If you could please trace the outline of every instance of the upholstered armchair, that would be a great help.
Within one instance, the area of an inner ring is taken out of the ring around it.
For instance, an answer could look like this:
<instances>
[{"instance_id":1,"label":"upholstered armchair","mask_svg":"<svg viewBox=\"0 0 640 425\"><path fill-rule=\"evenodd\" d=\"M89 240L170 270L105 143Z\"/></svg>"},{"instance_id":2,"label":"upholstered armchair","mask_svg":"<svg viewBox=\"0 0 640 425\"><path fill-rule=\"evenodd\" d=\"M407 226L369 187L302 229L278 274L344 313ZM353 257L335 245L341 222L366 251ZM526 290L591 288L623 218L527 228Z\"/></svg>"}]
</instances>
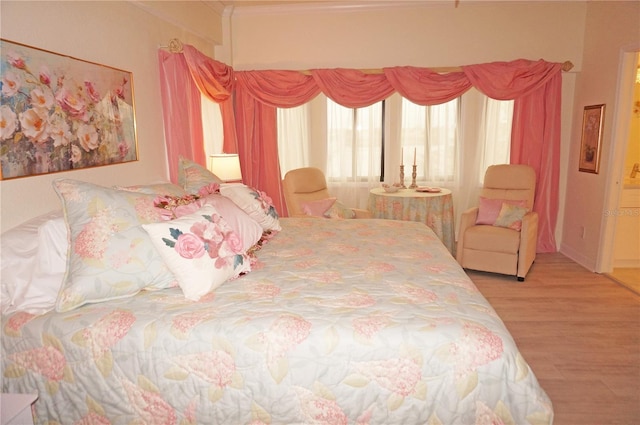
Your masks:
<instances>
[{"instance_id":1,"label":"upholstered armchair","mask_svg":"<svg viewBox=\"0 0 640 425\"><path fill-rule=\"evenodd\" d=\"M462 268L517 276L518 281L523 281L536 257L538 225L538 214L533 212L536 177L534 169L527 165L503 164L489 167L486 172L478 206L465 211L462 215L458 238L456 258Z\"/></svg>"},{"instance_id":2,"label":"upholstered armchair","mask_svg":"<svg viewBox=\"0 0 640 425\"><path fill-rule=\"evenodd\" d=\"M286 205L290 217L305 217L320 216L323 214L310 214L308 210L304 212L307 207L314 204L321 205L327 200L328 208L335 204L336 199L331 197L328 190L325 176L321 169L313 167L306 167L288 171L285 175L283 181L283 188ZM355 218L370 218L371 214L368 210L344 207L347 211L353 211Z\"/></svg>"}]
</instances>

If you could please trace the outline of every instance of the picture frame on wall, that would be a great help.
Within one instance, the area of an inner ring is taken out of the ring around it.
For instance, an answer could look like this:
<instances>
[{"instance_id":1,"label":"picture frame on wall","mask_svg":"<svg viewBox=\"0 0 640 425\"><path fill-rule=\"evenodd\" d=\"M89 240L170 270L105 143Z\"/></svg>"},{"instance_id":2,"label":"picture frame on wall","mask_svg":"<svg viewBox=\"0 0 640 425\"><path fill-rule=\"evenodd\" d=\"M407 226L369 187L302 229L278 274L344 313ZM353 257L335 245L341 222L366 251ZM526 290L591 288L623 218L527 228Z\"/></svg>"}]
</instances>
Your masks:
<instances>
[{"instance_id":1,"label":"picture frame on wall","mask_svg":"<svg viewBox=\"0 0 640 425\"><path fill-rule=\"evenodd\" d=\"M597 105L585 106L583 114L583 122L581 144L579 162L579 171L598 174L599 170L600 156L605 108L604 104Z\"/></svg>"},{"instance_id":2,"label":"picture frame on wall","mask_svg":"<svg viewBox=\"0 0 640 425\"><path fill-rule=\"evenodd\" d=\"M129 162L138 160L133 83L133 73L115 68L40 49L4 39L0 39L0 168L0 180L4 180Z\"/></svg>"}]
</instances>

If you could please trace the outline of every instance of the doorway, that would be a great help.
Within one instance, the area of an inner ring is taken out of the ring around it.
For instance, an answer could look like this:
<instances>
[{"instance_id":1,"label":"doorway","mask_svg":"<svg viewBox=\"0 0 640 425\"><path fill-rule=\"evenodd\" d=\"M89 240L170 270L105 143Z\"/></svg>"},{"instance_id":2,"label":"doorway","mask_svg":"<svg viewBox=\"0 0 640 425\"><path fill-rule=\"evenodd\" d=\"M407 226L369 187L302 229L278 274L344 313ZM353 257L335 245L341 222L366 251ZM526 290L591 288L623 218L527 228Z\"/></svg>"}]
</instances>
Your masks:
<instances>
[{"instance_id":1,"label":"doorway","mask_svg":"<svg viewBox=\"0 0 640 425\"><path fill-rule=\"evenodd\" d=\"M640 82L638 75L640 68L640 45L623 52L619 78L617 102L615 106L613 147L610 163L611 172L608 177L606 210L616 214L603 214L602 250L598 262L598 272L604 273L619 283L629 288L635 292L640 293L640 246L638 241L640 237L640 183L640 173L635 173L637 178L631 179L633 165L640 160L640 106L635 110L639 94Z\"/></svg>"}]
</instances>

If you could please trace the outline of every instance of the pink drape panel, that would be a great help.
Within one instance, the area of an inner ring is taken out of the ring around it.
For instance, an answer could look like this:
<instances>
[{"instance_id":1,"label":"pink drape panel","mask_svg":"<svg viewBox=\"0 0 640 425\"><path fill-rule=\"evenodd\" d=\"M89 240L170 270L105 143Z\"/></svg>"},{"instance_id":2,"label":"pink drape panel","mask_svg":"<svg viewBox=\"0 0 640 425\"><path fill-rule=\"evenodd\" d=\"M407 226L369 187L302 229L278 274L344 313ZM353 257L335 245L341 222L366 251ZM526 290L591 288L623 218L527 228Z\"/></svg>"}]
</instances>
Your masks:
<instances>
[{"instance_id":1,"label":"pink drape panel","mask_svg":"<svg viewBox=\"0 0 640 425\"><path fill-rule=\"evenodd\" d=\"M159 62L164 127L170 180L175 183L177 182L178 167L178 160L180 156L191 159L204 165L206 161L203 142L203 135L201 121L201 114L200 93L197 86L190 77L188 66L183 56L159 50L158 56Z\"/></svg>"},{"instance_id":2,"label":"pink drape panel","mask_svg":"<svg viewBox=\"0 0 640 425\"><path fill-rule=\"evenodd\" d=\"M191 75L197 86L203 94L211 100L219 104L221 111L223 126L223 152L228 153L237 153L237 140L232 93L233 94L235 83L235 74L233 68L221 62L215 60L206 56L190 45L183 45L183 54L186 60Z\"/></svg>"},{"instance_id":3,"label":"pink drape panel","mask_svg":"<svg viewBox=\"0 0 640 425\"><path fill-rule=\"evenodd\" d=\"M243 183L265 192L272 200L274 206L280 215L286 215L286 211L280 178L277 143L277 111L275 107L261 103L251 96L245 85L239 79L236 91L238 134L239 141L245 141L238 144L238 152L241 164L243 164Z\"/></svg>"},{"instance_id":4,"label":"pink drape panel","mask_svg":"<svg viewBox=\"0 0 640 425\"><path fill-rule=\"evenodd\" d=\"M560 153L561 123L560 119L561 109L561 73L556 73L544 86L529 94L516 99L514 105L514 113L510 163L531 165L537 172L536 200L534 210L540 215L537 252L556 252L555 231L559 205L559 175Z\"/></svg>"},{"instance_id":5,"label":"pink drape panel","mask_svg":"<svg viewBox=\"0 0 640 425\"><path fill-rule=\"evenodd\" d=\"M277 133L277 107L285 108L299 106L312 100L320 91L312 77L295 71L237 71L236 100L237 104L236 113L238 140L238 151L243 170L244 183L266 192L272 199L275 209L283 216L288 216L281 183L281 175L278 158Z\"/></svg>"},{"instance_id":6,"label":"pink drape panel","mask_svg":"<svg viewBox=\"0 0 640 425\"><path fill-rule=\"evenodd\" d=\"M553 252L557 251L554 233L559 205L558 186L559 179L561 78L562 64L542 61L521 60L464 66L463 70L475 87L490 97L502 100L515 99L511 146L511 163L531 165L537 172L535 211L539 213L538 252Z\"/></svg>"}]
</instances>

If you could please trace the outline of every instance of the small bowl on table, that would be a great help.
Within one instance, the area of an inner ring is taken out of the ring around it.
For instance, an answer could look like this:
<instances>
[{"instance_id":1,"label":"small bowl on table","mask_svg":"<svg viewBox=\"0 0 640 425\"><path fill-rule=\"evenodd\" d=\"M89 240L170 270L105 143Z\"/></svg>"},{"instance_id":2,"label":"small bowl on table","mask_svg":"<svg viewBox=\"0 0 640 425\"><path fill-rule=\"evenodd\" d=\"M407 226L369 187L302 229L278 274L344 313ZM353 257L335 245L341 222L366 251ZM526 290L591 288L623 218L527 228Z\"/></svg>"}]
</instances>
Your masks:
<instances>
[{"instance_id":1,"label":"small bowl on table","mask_svg":"<svg viewBox=\"0 0 640 425\"><path fill-rule=\"evenodd\" d=\"M398 192L401 188L401 187L396 185L392 185L382 184L382 188L383 188L385 192L389 193L393 193Z\"/></svg>"}]
</instances>

